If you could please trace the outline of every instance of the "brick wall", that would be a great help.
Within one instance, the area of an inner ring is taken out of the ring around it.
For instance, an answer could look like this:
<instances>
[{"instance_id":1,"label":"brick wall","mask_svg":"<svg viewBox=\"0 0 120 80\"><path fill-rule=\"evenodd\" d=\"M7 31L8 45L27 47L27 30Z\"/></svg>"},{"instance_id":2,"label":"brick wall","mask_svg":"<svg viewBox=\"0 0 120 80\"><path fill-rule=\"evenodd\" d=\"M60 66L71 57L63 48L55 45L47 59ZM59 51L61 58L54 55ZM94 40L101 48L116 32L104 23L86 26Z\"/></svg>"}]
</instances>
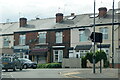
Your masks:
<instances>
[{"instance_id":1,"label":"brick wall","mask_svg":"<svg viewBox=\"0 0 120 80\"><path fill-rule=\"evenodd\" d=\"M38 32L28 32L30 33L26 33L26 45L29 45L30 49L35 47L35 44L38 44L39 37L38 39L37 35L38 37Z\"/></svg>"},{"instance_id":2,"label":"brick wall","mask_svg":"<svg viewBox=\"0 0 120 80\"><path fill-rule=\"evenodd\" d=\"M19 36L20 34L19 33L15 33L14 36L14 41L15 39L14 43L14 47L15 46L19 45Z\"/></svg>"}]
</instances>

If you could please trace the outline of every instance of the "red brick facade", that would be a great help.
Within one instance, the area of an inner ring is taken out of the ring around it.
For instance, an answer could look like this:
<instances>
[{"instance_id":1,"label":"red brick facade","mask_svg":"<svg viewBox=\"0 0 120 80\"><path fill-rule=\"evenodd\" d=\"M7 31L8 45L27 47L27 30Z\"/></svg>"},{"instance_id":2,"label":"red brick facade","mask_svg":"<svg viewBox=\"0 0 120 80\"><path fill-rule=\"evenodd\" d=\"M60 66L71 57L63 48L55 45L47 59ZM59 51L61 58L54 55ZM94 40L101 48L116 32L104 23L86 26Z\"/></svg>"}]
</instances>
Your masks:
<instances>
[{"instance_id":1,"label":"red brick facade","mask_svg":"<svg viewBox=\"0 0 120 80\"><path fill-rule=\"evenodd\" d=\"M70 30L68 29L66 30L58 30L61 31L63 34L63 43L58 43L60 44L56 43L55 39L56 41L56 32L58 31L54 30L46 31L47 32L46 37L46 44L44 44L45 47L46 45L48 48L46 60L46 62L53 62L53 49L54 51L53 46L64 46L66 47L62 48L63 52L63 57L68 57L69 53L68 55L68 50L70 46ZM23 34L26 35L26 45L28 45L31 51L33 49L38 45L40 46L44 46L43 45L43 44L39 44L39 38L38 31L32 31L34 32L30 31L32 32L28 32L22 33L24 32L18 32L14 34L14 40L15 38L14 46L20 45L19 44L19 35ZM33 53L28 54L32 57L36 55L40 55L35 53ZM61 48L57 48L58 50ZM41 30L40 32L42 32Z\"/></svg>"}]
</instances>

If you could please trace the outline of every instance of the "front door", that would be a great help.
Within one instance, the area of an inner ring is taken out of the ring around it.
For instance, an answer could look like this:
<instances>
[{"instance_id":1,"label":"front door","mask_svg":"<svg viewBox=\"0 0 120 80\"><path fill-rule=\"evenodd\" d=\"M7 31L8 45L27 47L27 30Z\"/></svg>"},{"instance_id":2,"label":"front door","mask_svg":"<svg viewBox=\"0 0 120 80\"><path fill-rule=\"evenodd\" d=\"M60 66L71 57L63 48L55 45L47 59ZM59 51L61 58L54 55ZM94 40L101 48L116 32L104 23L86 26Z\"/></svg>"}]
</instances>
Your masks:
<instances>
[{"instance_id":1,"label":"front door","mask_svg":"<svg viewBox=\"0 0 120 80\"><path fill-rule=\"evenodd\" d=\"M63 50L53 50L53 56L54 54L53 61L56 62L62 62L63 56Z\"/></svg>"}]
</instances>

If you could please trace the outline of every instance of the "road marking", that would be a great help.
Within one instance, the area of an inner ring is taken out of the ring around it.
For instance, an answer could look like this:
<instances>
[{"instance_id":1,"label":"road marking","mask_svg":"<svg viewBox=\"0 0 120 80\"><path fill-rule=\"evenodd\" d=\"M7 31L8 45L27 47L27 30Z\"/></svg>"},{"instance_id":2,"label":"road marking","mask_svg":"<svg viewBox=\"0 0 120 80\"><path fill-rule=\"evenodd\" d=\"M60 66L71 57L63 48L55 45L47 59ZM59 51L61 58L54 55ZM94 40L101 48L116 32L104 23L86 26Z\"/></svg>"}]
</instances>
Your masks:
<instances>
[{"instance_id":1,"label":"road marking","mask_svg":"<svg viewBox=\"0 0 120 80\"><path fill-rule=\"evenodd\" d=\"M11 72L10 74L11 78L14 78Z\"/></svg>"}]
</instances>

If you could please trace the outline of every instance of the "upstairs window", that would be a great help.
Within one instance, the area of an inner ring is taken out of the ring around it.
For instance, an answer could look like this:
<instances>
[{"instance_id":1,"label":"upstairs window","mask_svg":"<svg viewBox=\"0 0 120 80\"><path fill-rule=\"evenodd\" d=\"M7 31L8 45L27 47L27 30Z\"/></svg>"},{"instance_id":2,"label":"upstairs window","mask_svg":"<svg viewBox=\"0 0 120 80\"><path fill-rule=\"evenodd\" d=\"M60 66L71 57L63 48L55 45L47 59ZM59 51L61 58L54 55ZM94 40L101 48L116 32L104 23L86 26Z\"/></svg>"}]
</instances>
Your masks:
<instances>
[{"instance_id":1,"label":"upstairs window","mask_svg":"<svg viewBox=\"0 0 120 80\"><path fill-rule=\"evenodd\" d=\"M79 34L79 41L81 42L88 41L88 37L86 36L84 31L80 31Z\"/></svg>"},{"instance_id":2,"label":"upstairs window","mask_svg":"<svg viewBox=\"0 0 120 80\"><path fill-rule=\"evenodd\" d=\"M64 33L60 32L56 32L56 43L62 43L63 39L62 34Z\"/></svg>"},{"instance_id":3,"label":"upstairs window","mask_svg":"<svg viewBox=\"0 0 120 80\"><path fill-rule=\"evenodd\" d=\"M3 38L3 46L5 47L9 47L9 45L10 41L8 37L4 37L6 38Z\"/></svg>"},{"instance_id":4,"label":"upstairs window","mask_svg":"<svg viewBox=\"0 0 120 80\"><path fill-rule=\"evenodd\" d=\"M25 35L20 35L19 40L19 45L25 45L26 37Z\"/></svg>"},{"instance_id":5,"label":"upstairs window","mask_svg":"<svg viewBox=\"0 0 120 80\"><path fill-rule=\"evenodd\" d=\"M103 40L108 39L108 28L106 27L104 28L100 28L99 30L103 35L103 39L105 39Z\"/></svg>"},{"instance_id":6,"label":"upstairs window","mask_svg":"<svg viewBox=\"0 0 120 80\"><path fill-rule=\"evenodd\" d=\"M39 43L46 43L46 32L39 32Z\"/></svg>"}]
</instances>

